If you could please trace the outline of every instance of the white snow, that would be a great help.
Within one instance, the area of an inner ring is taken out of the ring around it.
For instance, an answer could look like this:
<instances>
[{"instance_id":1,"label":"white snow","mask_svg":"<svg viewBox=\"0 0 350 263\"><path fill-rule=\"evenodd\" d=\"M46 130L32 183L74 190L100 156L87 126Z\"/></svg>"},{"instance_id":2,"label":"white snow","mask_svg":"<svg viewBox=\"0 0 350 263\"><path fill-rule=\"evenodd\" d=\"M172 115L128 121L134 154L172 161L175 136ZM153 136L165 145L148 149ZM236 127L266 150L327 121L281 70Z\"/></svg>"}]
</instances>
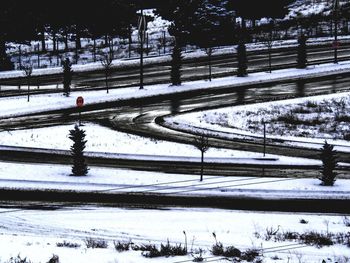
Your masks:
<instances>
[{"instance_id":1,"label":"white snow","mask_svg":"<svg viewBox=\"0 0 350 263\"><path fill-rule=\"evenodd\" d=\"M229 107L206 111L178 115L174 117L169 117L165 119L170 125L185 130L199 130L203 129L208 133L215 133L216 136L221 136L227 138L232 138L236 137L262 140L263 136L262 128L260 131L250 131L249 127L251 120L260 120L265 119L268 126L270 119L278 117L274 114L278 111L280 115L288 113L292 107L296 107L310 102L318 103L335 99L338 101L349 97L350 92L343 92L334 94L322 95L284 100ZM312 136L302 137L298 137L288 134L294 132L284 129L284 135L272 134L267 133L266 138L283 140L283 142L287 144L305 147L310 147L320 149L323 145L325 140L334 145L336 150L350 152L350 143L344 140L328 138L330 136L323 137L316 133Z\"/></svg>"},{"instance_id":2,"label":"white snow","mask_svg":"<svg viewBox=\"0 0 350 263\"><path fill-rule=\"evenodd\" d=\"M278 213L248 212L201 208L197 209L172 208L159 210L153 209L146 209L99 208L92 206L78 206L51 211L0 209L0 219L1 223L0 234L1 258L2 262L19 254L22 258L26 257L35 262L47 262L55 254L59 256L61 263L80 262L120 263L153 262L192 262L193 256L146 259L141 256L141 251L116 252L112 241L131 241L137 244L155 244L166 243L168 239L171 244L185 244L184 230L187 235L188 250L202 248L204 252L203 257L220 262L219 257L212 257L210 250L215 241L212 234L215 233L218 242L222 242L224 246L234 246L243 251L250 248L263 249L264 263L277 262L271 258L278 255L282 262L298 263L301 258L303 262L318 263L325 259L330 258L331 262L339 262L342 257L348 255L349 248L340 245L336 245L319 249L315 247L299 245L295 242L284 242L280 243L263 240L267 229L283 231L293 231L301 233L309 231L339 233L348 231L343 222L344 218L340 215L322 215L295 213ZM109 248L104 249L87 249L83 240L89 237L108 241ZM58 248L55 243L65 241L79 244L80 248ZM308 224L299 223L300 219L308 220ZM257 234L263 236L258 239Z\"/></svg>"}]
</instances>

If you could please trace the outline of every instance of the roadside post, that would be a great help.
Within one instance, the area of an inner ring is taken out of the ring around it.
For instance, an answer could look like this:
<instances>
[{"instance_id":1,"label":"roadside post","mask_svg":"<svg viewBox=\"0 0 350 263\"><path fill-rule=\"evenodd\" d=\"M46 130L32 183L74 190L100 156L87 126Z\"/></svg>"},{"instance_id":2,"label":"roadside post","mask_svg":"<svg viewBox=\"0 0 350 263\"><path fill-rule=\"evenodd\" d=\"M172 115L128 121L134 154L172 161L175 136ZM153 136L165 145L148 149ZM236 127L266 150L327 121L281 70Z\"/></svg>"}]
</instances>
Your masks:
<instances>
[{"instance_id":1,"label":"roadside post","mask_svg":"<svg viewBox=\"0 0 350 263\"><path fill-rule=\"evenodd\" d=\"M339 0L333 0L333 12L334 30L334 39L333 43L334 53L334 63L337 64L338 62L338 45L339 47L338 38L338 32L339 8Z\"/></svg>"},{"instance_id":2,"label":"roadside post","mask_svg":"<svg viewBox=\"0 0 350 263\"><path fill-rule=\"evenodd\" d=\"M262 119L263 125L264 140L263 141L263 157L265 157L266 153L266 123L264 119Z\"/></svg>"},{"instance_id":3,"label":"roadside post","mask_svg":"<svg viewBox=\"0 0 350 263\"><path fill-rule=\"evenodd\" d=\"M144 84L143 81L144 74L143 69L143 51L144 53L143 47L146 36L147 27L147 23L146 18L143 13L143 9L141 9L141 13L138 22L138 27L140 43L140 89L143 89Z\"/></svg>"},{"instance_id":4,"label":"roadside post","mask_svg":"<svg viewBox=\"0 0 350 263\"><path fill-rule=\"evenodd\" d=\"M79 112L78 123L79 121L79 126L81 126L81 108L83 107L84 103L84 98L82 96L78 96L80 97L77 97L76 101L76 105L78 108Z\"/></svg>"}]
</instances>

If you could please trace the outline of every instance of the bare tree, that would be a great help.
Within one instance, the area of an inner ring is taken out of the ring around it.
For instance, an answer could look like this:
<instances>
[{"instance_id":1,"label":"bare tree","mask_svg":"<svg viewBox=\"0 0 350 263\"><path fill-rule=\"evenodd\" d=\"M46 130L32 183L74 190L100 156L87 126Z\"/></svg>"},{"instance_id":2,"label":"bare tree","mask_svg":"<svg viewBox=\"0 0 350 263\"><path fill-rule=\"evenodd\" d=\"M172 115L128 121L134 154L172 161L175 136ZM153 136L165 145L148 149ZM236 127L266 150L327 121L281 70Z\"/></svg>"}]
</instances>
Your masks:
<instances>
[{"instance_id":1,"label":"bare tree","mask_svg":"<svg viewBox=\"0 0 350 263\"><path fill-rule=\"evenodd\" d=\"M113 63L114 56L114 52L113 47L114 46L110 45L109 51L103 55L103 57L101 61L102 66L104 67L105 77L105 81L106 85L107 93L109 93L108 78L111 72L111 68Z\"/></svg>"},{"instance_id":2,"label":"bare tree","mask_svg":"<svg viewBox=\"0 0 350 263\"><path fill-rule=\"evenodd\" d=\"M269 71L271 74L272 68L272 49L274 42L274 37L275 37L273 32L274 26L274 24L271 20L271 22L269 25L269 32L263 33L261 35L261 39L263 44L267 47L268 51L269 65Z\"/></svg>"},{"instance_id":3,"label":"bare tree","mask_svg":"<svg viewBox=\"0 0 350 263\"><path fill-rule=\"evenodd\" d=\"M31 101L30 100L30 80L32 73L33 69L33 65L32 64L28 64L28 65L23 66L23 70L25 75L27 79L28 90L27 97L27 102Z\"/></svg>"},{"instance_id":4,"label":"bare tree","mask_svg":"<svg viewBox=\"0 0 350 263\"><path fill-rule=\"evenodd\" d=\"M204 154L209 148L208 136L207 136L204 134L202 134L194 139L194 146L201 151L201 168L200 177L200 181L203 181L203 177L204 159Z\"/></svg>"}]
</instances>

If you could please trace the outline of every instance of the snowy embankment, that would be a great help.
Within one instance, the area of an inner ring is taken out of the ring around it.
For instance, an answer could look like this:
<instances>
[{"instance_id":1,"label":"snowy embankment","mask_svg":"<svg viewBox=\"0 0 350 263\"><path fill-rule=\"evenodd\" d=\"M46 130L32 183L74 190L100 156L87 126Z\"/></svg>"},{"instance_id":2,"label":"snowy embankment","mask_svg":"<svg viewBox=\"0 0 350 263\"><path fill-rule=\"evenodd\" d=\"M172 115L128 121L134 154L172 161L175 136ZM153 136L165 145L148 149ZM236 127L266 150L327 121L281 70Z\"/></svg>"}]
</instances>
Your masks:
<instances>
[{"instance_id":1,"label":"snowy embankment","mask_svg":"<svg viewBox=\"0 0 350 263\"><path fill-rule=\"evenodd\" d=\"M214 232L218 242L222 242L224 247L233 246L243 251L256 248L265 263L280 262L298 263L302 262L319 263L324 259L331 263L346 263L349 248L344 245L337 244L320 248L316 246L300 244L296 241L275 242L273 237L269 240L265 240L269 230L282 234L286 232L299 233L313 232L322 233L347 233L350 229L345 225L347 217L339 215L322 215L297 213L247 212L218 209L188 209L184 208L144 209L135 208L131 209L85 206L80 206L54 210L27 210L4 208L0 209L0 219L2 226L0 230L1 262L6 262L11 257L16 257L19 253L22 259L26 257L33 262L48 262L53 254L58 255L61 263L71 263L73 258L75 263L97 262L102 263L109 263L113 262L124 263L136 262L141 263L157 263L192 262L194 258L199 256L199 247L205 262L227 262L227 260L211 255L212 247L216 242L213 236ZM136 245L155 245L166 244L168 240L173 245L178 244L185 245L185 237L183 231L187 234L187 249L192 253L186 256L150 258L143 257L141 251L132 250L120 252L116 251L113 242L132 242ZM107 243L108 248L86 248L86 238L93 238ZM59 247L65 241L76 246L71 248L67 246Z\"/></svg>"},{"instance_id":2,"label":"snowy embankment","mask_svg":"<svg viewBox=\"0 0 350 263\"><path fill-rule=\"evenodd\" d=\"M277 200L299 199L350 199L349 188L350 190L350 181L341 179L337 180L334 187L325 187L320 185L320 181L315 179L280 178L246 177L205 176L202 182L199 181L199 175L167 174L169 173L135 171L120 169L91 167L88 176L84 177L75 177L69 176L71 167L68 165L22 164L6 162L0 162L0 189L60 191L97 193L104 194L123 194L127 193L160 194L174 196L194 196L192 197L204 196L238 198L257 198Z\"/></svg>"},{"instance_id":3,"label":"snowy embankment","mask_svg":"<svg viewBox=\"0 0 350 263\"><path fill-rule=\"evenodd\" d=\"M198 81L186 82L179 86L169 86L168 84L150 85L141 90L137 87L110 90L109 94L106 94L106 91L76 91L71 93L70 97L65 97L61 94L32 95L29 103L26 96L22 96L7 98L1 98L0 101L2 110L0 114L0 117L11 117L54 110L62 110L75 107L76 97L83 96L85 100L86 105L109 102L115 102L138 98L147 98L175 94L183 94L197 91L217 89L234 89L239 87L273 82L286 81L293 81L297 80L345 73L350 72L350 62L342 62L338 64L325 64L309 67L306 69L287 69L274 71L270 74L264 73L254 73L242 78L236 77L229 77L213 79L213 81Z\"/></svg>"},{"instance_id":4,"label":"snowy embankment","mask_svg":"<svg viewBox=\"0 0 350 263\"><path fill-rule=\"evenodd\" d=\"M315 114L310 110L309 116L303 118L316 118L321 122L329 112L340 115L342 114L342 109L334 107L341 103L346 107L348 103L350 92L344 92L335 94L323 95L285 100L229 107L193 113L181 114L174 117L165 118L168 124L176 129L203 132L227 139L240 138L248 140L257 140L261 141L263 139L262 126L263 128L262 120L265 120L267 128L267 140L283 142L283 144L302 147L321 149L326 139L331 144L335 146L335 150L345 152L350 152L350 141L339 139L333 139L330 134L319 131L321 125L312 125L311 127L300 125L296 127L292 126L278 128L281 124L273 122L280 116L289 116L288 114L299 116L293 110L297 111L308 112L307 103L312 104ZM338 125L339 130L334 130L333 133L337 132L335 136L339 137L342 132L347 132L346 123L342 123ZM312 134L304 137L292 136L296 132L304 134L309 133ZM322 106L325 112L321 112ZM277 134L283 131L283 135ZM327 103L326 106L321 104ZM317 108L319 104L321 108ZM255 130L250 130L254 127ZM327 128L322 127L323 130ZM340 128L341 124L343 128Z\"/></svg>"}]
</instances>

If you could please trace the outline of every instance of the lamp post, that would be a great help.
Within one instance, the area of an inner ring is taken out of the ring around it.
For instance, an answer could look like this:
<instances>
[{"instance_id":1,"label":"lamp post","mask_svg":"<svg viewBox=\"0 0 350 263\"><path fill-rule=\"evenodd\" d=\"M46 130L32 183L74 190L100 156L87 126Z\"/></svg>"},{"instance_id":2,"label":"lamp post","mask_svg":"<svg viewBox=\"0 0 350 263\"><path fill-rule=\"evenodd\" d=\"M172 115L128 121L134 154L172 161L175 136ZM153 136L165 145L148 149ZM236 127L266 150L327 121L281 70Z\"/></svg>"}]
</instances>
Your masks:
<instances>
[{"instance_id":1,"label":"lamp post","mask_svg":"<svg viewBox=\"0 0 350 263\"><path fill-rule=\"evenodd\" d=\"M265 157L266 153L266 123L264 119L262 119L263 127L263 137L264 135L263 140L263 157Z\"/></svg>"},{"instance_id":2,"label":"lamp post","mask_svg":"<svg viewBox=\"0 0 350 263\"><path fill-rule=\"evenodd\" d=\"M334 0L333 3L333 10L334 28L334 41L333 45L334 49L334 63L338 63L338 18L339 4L339 0Z\"/></svg>"},{"instance_id":3,"label":"lamp post","mask_svg":"<svg viewBox=\"0 0 350 263\"><path fill-rule=\"evenodd\" d=\"M140 43L140 89L143 89L144 84L143 81L143 45L145 38L145 33L147 29L147 24L146 19L143 13L143 8L141 8L141 12L138 23L138 27Z\"/></svg>"}]
</instances>

